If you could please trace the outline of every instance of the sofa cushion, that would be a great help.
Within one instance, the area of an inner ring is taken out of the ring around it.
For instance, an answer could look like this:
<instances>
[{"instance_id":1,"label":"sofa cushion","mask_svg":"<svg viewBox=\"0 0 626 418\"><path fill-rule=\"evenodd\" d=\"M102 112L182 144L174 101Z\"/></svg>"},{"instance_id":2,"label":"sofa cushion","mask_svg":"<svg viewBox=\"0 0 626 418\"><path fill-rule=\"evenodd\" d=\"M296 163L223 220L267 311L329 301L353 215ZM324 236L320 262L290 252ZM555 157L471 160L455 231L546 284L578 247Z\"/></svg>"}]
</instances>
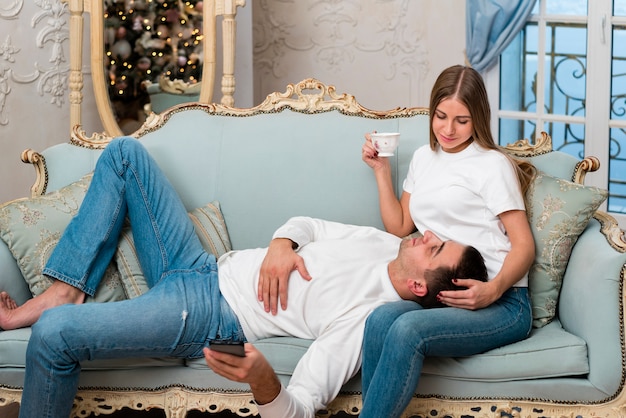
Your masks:
<instances>
[{"instance_id":1,"label":"sofa cushion","mask_svg":"<svg viewBox=\"0 0 626 418\"><path fill-rule=\"evenodd\" d=\"M256 341L254 345L266 358L278 375L291 375L302 355L307 351L313 340L303 339L292 337L271 337ZM209 369L203 357L198 359L187 359L186 363L188 367L196 369Z\"/></svg>"},{"instance_id":2,"label":"sofa cushion","mask_svg":"<svg viewBox=\"0 0 626 418\"><path fill-rule=\"evenodd\" d=\"M536 248L536 256L529 272L529 289L531 297L534 327L540 327L546 325L554 318L563 276L573 247L580 235L584 230L593 214L608 195L607 191L594 187L585 186L550 176L540 170L526 193L526 201L527 213Z\"/></svg>"},{"instance_id":3,"label":"sofa cushion","mask_svg":"<svg viewBox=\"0 0 626 418\"><path fill-rule=\"evenodd\" d=\"M33 296L39 295L50 286L52 280L41 273L50 254L57 244L63 232L73 217L77 212L89 186L92 177L91 173L84 176L79 180L54 192L44 195L31 198L23 198L12 201L0 207L0 236L7 245L16 261L28 285ZM94 297L86 300L100 302L121 300L126 298L119 274L113 263L107 269L104 277Z\"/></svg>"},{"instance_id":4,"label":"sofa cushion","mask_svg":"<svg viewBox=\"0 0 626 418\"><path fill-rule=\"evenodd\" d=\"M456 379L489 382L522 380L563 376L578 376L588 373L589 369L586 344L584 340L563 330L559 321L555 320L547 326L532 330L530 338L474 356L462 358L428 357L424 363L423 374L442 376ZM279 375L291 375L298 361L313 341L287 337L273 337L255 341L255 345L264 355ZM208 367L203 359L187 360L187 367L201 369Z\"/></svg>"},{"instance_id":5,"label":"sofa cushion","mask_svg":"<svg viewBox=\"0 0 626 418\"><path fill-rule=\"evenodd\" d=\"M196 208L189 212L189 216L194 225L195 231L199 238L204 249L218 258L223 254L231 250L231 244L226 225L220 209L219 202L214 201L202 207ZM130 226L126 226L122 231L115 257L127 298L134 298L146 292L149 288L143 273L138 259Z\"/></svg>"},{"instance_id":6,"label":"sofa cushion","mask_svg":"<svg viewBox=\"0 0 626 418\"><path fill-rule=\"evenodd\" d=\"M555 320L541 328L533 328L530 335L527 339L476 355L462 358L435 357L427 358L422 373L448 377L463 380L500 381L523 380L555 377L584 375L589 372L589 368L586 343L583 339L563 330L559 321Z\"/></svg>"},{"instance_id":7,"label":"sofa cushion","mask_svg":"<svg viewBox=\"0 0 626 418\"><path fill-rule=\"evenodd\" d=\"M31 333L31 327L7 331L0 332L0 369L5 368L25 368L26 350ZM151 367L161 367L184 366L184 359L169 358L128 358L104 360L94 360L82 362L81 365L83 370L121 370Z\"/></svg>"}]
</instances>

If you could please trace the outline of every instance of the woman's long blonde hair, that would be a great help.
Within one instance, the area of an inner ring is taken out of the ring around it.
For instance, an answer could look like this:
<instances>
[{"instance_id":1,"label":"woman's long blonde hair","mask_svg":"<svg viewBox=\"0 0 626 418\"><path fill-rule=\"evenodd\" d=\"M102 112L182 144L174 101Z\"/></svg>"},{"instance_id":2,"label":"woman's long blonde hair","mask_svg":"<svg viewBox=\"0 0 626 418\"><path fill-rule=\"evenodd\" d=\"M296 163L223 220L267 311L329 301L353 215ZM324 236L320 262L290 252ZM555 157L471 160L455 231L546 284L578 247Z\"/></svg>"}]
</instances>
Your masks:
<instances>
[{"instance_id":1,"label":"woman's long blonde hair","mask_svg":"<svg viewBox=\"0 0 626 418\"><path fill-rule=\"evenodd\" d=\"M430 101L430 143L431 149L436 150L439 145L432 128L433 118L437 107L443 99L455 98L465 105L469 111L472 120L473 130L472 139L483 148L497 150L509 158L514 164L522 192L525 193L536 172L535 167L528 161L513 158L494 142L490 126L491 114L487 93L483 80L479 73L470 67L456 65L446 69L439 75L432 89Z\"/></svg>"}]
</instances>

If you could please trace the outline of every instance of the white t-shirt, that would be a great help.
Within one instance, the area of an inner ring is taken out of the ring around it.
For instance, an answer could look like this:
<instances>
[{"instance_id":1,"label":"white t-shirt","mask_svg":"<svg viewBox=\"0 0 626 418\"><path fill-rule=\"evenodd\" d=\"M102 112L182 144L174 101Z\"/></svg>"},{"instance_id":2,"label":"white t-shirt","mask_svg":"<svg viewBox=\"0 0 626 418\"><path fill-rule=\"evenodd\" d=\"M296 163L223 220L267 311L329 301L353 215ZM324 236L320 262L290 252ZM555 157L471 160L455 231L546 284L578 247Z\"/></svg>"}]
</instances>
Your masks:
<instances>
[{"instance_id":1,"label":"white t-shirt","mask_svg":"<svg viewBox=\"0 0 626 418\"><path fill-rule=\"evenodd\" d=\"M274 316L265 312L262 303L257 300L257 289L260 267L267 249L257 249L229 252L219 259L219 270L220 289L240 321L245 335L250 342L273 336L291 336L315 340L297 365L287 388L270 404L258 406L262 418L314 417L316 411L323 408L336 397L342 385L358 371L361 363L361 348L365 321L370 312L379 305L401 299L391 283L387 269L388 263L396 258L401 240L395 236L374 228L348 225L308 218L299 217L290 220L275 232L274 237L288 238L299 244L298 251L313 279L307 282L296 272L292 273L289 281L288 308Z\"/></svg>"},{"instance_id":2,"label":"white t-shirt","mask_svg":"<svg viewBox=\"0 0 626 418\"><path fill-rule=\"evenodd\" d=\"M498 273L511 247L510 241L498 215L508 210L525 210L524 202L515 170L510 160L498 151L484 149L474 142L459 153L448 153L441 150L432 151L429 145L423 146L415 151L402 189L411 195L409 206L412 218L419 231L430 230L444 240L454 240L466 245L471 245L478 249L485 259L490 280ZM527 286L527 275L515 284L515 286Z\"/></svg>"}]
</instances>

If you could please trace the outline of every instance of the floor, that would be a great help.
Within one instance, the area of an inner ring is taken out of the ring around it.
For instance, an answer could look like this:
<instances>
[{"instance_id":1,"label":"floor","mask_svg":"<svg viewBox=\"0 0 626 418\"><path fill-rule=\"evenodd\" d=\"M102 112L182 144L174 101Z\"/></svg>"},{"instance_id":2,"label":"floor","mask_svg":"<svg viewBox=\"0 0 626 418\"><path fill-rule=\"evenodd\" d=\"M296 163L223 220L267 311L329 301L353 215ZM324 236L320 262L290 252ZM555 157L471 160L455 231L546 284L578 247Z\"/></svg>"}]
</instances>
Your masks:
<instances>
[{"instance_id":1,"label":"floor","mask_svg":"<svg viewBox=\"0 0 626 418\"><path fill-rule=\"evenodd\" d=\"M142 411L135 411L124 409L110 415L99 415L97 418L164 418L165 414L162 410ZM218 414L203 413L199 411L190 411L185 418L239 418L235 414L223 412ZM5 418L17 418L19 409L17 404L12 404L5 407L0 407L0 417ZM341 413L343 414L333 415L333 417L340 418L354 417L354 416ZM93 414L87 418L96 418Z\"/></svg>"},{"instance_id":2,"label":"floor","mask_svg":"<svg viewBox=\"0 0 626 418\"><path fill-rule=\"evenodd\" d=\"M141 412L143 411L135 411L124 409L110 415L99 415L97 418L164 418L166 414L161 410L156 410ZM185 418L233 418L238 417L231 413L222 413L216 414L202 413L198 411L190 411ZM0 407L0 417L5 418L17 418L19 409L17 404L12 404L5 407ZM88 417L91 418L96 418L94 414Z\"/></svg>"}]
</instances>

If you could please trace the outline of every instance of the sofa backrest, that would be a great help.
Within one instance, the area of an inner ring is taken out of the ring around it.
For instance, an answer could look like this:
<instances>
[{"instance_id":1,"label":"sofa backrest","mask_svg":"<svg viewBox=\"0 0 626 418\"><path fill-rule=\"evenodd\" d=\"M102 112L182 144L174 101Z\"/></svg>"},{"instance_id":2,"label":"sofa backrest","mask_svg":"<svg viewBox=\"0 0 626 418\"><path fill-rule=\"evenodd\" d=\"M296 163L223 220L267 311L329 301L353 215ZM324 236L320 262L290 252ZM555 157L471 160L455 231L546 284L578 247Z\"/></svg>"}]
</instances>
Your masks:
<instances>
[{"instance_id":1,"label":"sofa backrest","mask_svg":"<svg viewBox=\"0 0 626 418\"><path fill-rule=\"evenodd\" d=\"M141 139L174 184L189 209L217 199L220 203L234 248L246 248L266 245L274 230L291 216L304 215L348 223L381 227L376 187L372 172L361 159L361 148L366 132L376 131L401 132L401 145L392 159L396 189L400 190L401 182L413 152L428 134L428 115L422 114L390 119L376 119L344 115L336 110L313 114L304 114L287 109L277 113L256 115L248 117L229 117L210 115L200 110L188 110L174 114L159 130L145 135Z\"/></svg>"},{"instance_id":2,"label":"sofa backrest","mask_svg":"<svg viewBox=\"0 0 626 418\"><path fill-rule=\"evenodd\" d=\"M335 94L333 88L310 79L288 87L287 93L277 96L270 95L264 103L251 109L238 109L217 105L186 104L173 107L159 116L153 115L135 135L147 147L178 191L188 210L216 200L220 202L234 249L265 246L274 230L291 216L304 215L342 222L382 228L376 186L372 171L360 158L365 132L397 132L401 133L399 149L391 159L394 185L398 196L414 150L429 141L429 113L425 108L395 109L383 112L369 110L358 105L352 96ZM61 144L43 152L46 162L47 190L58 189L92 170L104 145L93 141L75 140L80 146ZM532 157L538 167L556 176L570 179L577 160L562 153ZM568 164L554 164L554 158L564 159Z\"/></svg>"}]
</instances>

